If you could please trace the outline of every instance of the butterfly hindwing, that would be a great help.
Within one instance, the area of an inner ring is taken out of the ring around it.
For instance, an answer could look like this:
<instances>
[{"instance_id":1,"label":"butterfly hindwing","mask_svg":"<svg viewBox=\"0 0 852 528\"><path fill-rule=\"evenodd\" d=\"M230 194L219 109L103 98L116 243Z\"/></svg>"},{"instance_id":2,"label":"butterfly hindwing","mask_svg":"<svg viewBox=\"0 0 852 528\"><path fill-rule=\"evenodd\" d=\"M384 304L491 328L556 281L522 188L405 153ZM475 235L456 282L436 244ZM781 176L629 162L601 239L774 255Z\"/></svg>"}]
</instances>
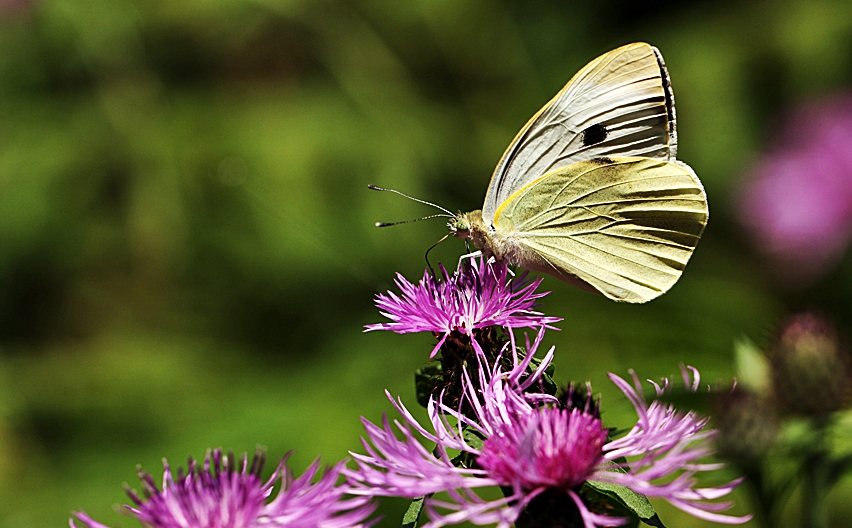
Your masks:
<instances>
[{"instance_id":1,"label":"butterfly hindwing","mask_svg":"<svg viewBox=\"0 0 852 528\"><path fill-rule=\"evenodd\" d=\"M547 272L574 283L577 279L611 299L630 302L646 302L666 292L679 278L703 231L708 219L707 201L702 185L690 168L684 164L648 158L620 157L578 162L551 172L528 184L509 197L495 213L495 226L502 235L512 238L524 251L518 262L521 266Z\"/></svg>"},{"instance_id":2,"label":"butterfly hindwing","mask_svg":"<svg viewBox=\"0 0 852 528\"><path fill-rule=\"evenodd\" d=\"M618 48L595 59L576 74L557 95L528 122L506 150L491 179L483 208L483 217L488 221L492 220L497 209L505 200L520 188L545 174L576 162L602 157L639 156L665 160L675 159L676 149L674 101L663 59L657 49L645 43L635 43Z\"/></svg>"}]
</instances>

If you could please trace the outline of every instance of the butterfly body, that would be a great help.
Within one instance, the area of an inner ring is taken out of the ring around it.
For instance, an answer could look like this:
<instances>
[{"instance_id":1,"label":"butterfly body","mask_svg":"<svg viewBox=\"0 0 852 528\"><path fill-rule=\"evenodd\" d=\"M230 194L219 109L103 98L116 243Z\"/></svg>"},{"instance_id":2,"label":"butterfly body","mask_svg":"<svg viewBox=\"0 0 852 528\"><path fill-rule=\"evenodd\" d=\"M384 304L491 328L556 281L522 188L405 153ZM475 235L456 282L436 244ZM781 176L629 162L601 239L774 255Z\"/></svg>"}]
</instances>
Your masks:
<instances>
[{"instance_id":1,"label":"butterfly body","mask_svg":"<svg viewBox=\"0 0 852 528\"><path fill-rule=\"evenodd\" d=\"M452 235L469 240L487 256L529 269L549 273L582 289L619 301L641 303L663 294L678 280L703 231L709 216L704 188L691 168L675 159L676 147L674 101L666 70L658 50L642 42L621 47L597 58L579 72L518 134L495 169L482 209L454 217L449 224Z\"/></svg>"},{"instance_id":2,"label":"butterfly body","mask_svg":"<svg viewBox=\"0 0 852 528\"><path fill-rule=\"evenodd\" d=\"M551 274L585 291L592 293L600 293L591 286L566 270L555 267L529 248L523 244L523 236L508 225L509 220L504 220L502 229L498 231L494 226L484 222L481 209L460 215L449 223L451 233L455 236L464 240L470 240L486 257L516 265L532 271L538 271Z\"/></svg>"}]
</instances>

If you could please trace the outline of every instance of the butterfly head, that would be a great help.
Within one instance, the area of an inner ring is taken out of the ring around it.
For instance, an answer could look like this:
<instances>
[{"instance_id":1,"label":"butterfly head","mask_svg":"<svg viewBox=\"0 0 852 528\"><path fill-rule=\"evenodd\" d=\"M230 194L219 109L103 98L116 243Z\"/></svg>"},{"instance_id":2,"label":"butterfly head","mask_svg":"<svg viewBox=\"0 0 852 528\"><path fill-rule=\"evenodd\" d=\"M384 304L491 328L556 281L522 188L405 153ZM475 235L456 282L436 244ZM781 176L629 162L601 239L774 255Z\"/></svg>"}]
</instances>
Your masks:
<instances>
[{"instance_id":1,"label":"butterfly head","mask_svg":"<svg viewBox=\"0 0 852 528\"><path fill-rule=\"evenodd\" d=\"M463 240L470 238L470 228L471 228L469 219L467 218L468 214L459 214L450 219L447 225L450 231L450 234Z\"/></svg>"},{"instance_id":2,"label":"butterfly head","mask_svg":"<svg viewBox=\"0 0 852 528\"><path fill-rule=\"evenodd\" d=\"M476 248L483 250L490 255L492 246L491 239L493 235L493 228L489 229L484 222L481 210L476 210L471 212L457 215L452 218L448 223L450 234L460 239L467 241L471 241Z\"/></svg>"},{"instance_id":3,"label":"butterfly head","mask_svg":"<svg viewBox=\"0 0 852 528\"><path fill-rule=\"evenodd\" d=\"M448 221L448 227L451 235L463 240L472 240L478 237L480 232L484 229L484 225L481 210L476 210L468 213L460 213L456 215Z\"/></svg>"}]
</instances>

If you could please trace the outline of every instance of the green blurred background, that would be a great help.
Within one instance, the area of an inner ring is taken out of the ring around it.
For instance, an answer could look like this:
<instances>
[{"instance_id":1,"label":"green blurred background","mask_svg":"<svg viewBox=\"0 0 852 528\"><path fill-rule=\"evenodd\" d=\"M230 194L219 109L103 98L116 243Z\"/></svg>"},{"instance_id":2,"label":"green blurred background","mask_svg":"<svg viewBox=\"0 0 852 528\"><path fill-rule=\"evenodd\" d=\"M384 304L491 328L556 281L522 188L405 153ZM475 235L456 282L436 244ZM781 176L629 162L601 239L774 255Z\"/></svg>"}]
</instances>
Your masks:
<instances>
[{"instance_id":1,"label":"green blurred background","mask_svg":"<svg viewBox=\"0 0 852 528\"><path fill-rule=\"evenodd\" d=\"M414 280L423 273L425 250L447 231L439 220L379 230L372 223L413 218L432 211L396 196L367 191L367 183L389 186L462 212L480 207L492 169L517 130L587 61L619 45L640 40L659 46L668 64L677 100L681 159L692 165L706 186L712 213L709 227L681 281L667 295L645 306L621 305L581 292L548 276L543 311L566 319L545 340L557 346L557 379L590 379L602 396L608 424L627 426L632 412L604 376L634 367L643 378L671 375L681 361L699 367L706 380L731 380L733 340L746 334L762 345L778 317L799 306L818 306L849 326L852 264L847 258L817 284L794 291L773 279L733 216L733 197L748 166L763 153L776 118L791 106L852 87L852 2L831 0L630 2L355 0L6 1L0 2L0 527L65 526L71 510L83 510L109 525L138 526L114 510L125 499L121 483L137 484L136 464L158 476L164 456L175 466L216 446L240 452L264 445L274 460L293 448L292 468L300 473L316 456L333 463L359 447L360 415L376 421L387 408L384 388L414 404L412 371L424 363L435 341L428 335L362 334L363 324L383 321L372 303L374 294L389 289L396 270ZM831 499L836 526L846 526L852 517L849 478ZM454 265L464 246L454 239L436 248L430 259ZM669 526L707 525L662 505L661 514ZM397 526L404 502L384 501L385 526ZM749 510L743 493L736 513Z\"/></svg>"}]
</instances>

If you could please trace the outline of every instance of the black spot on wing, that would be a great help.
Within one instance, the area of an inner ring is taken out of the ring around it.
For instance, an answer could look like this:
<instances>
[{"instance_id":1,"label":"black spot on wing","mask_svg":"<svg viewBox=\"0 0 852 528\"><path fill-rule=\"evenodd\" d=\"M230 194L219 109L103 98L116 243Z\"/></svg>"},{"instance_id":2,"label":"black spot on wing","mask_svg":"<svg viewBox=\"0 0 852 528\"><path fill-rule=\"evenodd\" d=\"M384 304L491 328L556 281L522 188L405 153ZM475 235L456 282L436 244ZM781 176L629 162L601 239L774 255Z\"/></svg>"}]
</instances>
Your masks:
<instances>
[{"instance_id":1,"label":"black spot on wing","mask_svg":"<svg viewBox=\"0 0 852 528\"><path fill-rule=\"evenodd\" d=\"M598 144L604 141L608 134L607 128L601 124L594 124L585 129L582 133L582 139L584 147Z\"/></svg>"},{"instance_id":2,"label":"black spot on wing","mask_svg":"<svg viewBox=\"0 0 852 528\"><path fill-rule=\"evenodd\" d=\"M614 162L611 158L605 157L598 157L590 159L590 162L599 165L610 165L614 163Z\"/></svg>"}]
</instances>

